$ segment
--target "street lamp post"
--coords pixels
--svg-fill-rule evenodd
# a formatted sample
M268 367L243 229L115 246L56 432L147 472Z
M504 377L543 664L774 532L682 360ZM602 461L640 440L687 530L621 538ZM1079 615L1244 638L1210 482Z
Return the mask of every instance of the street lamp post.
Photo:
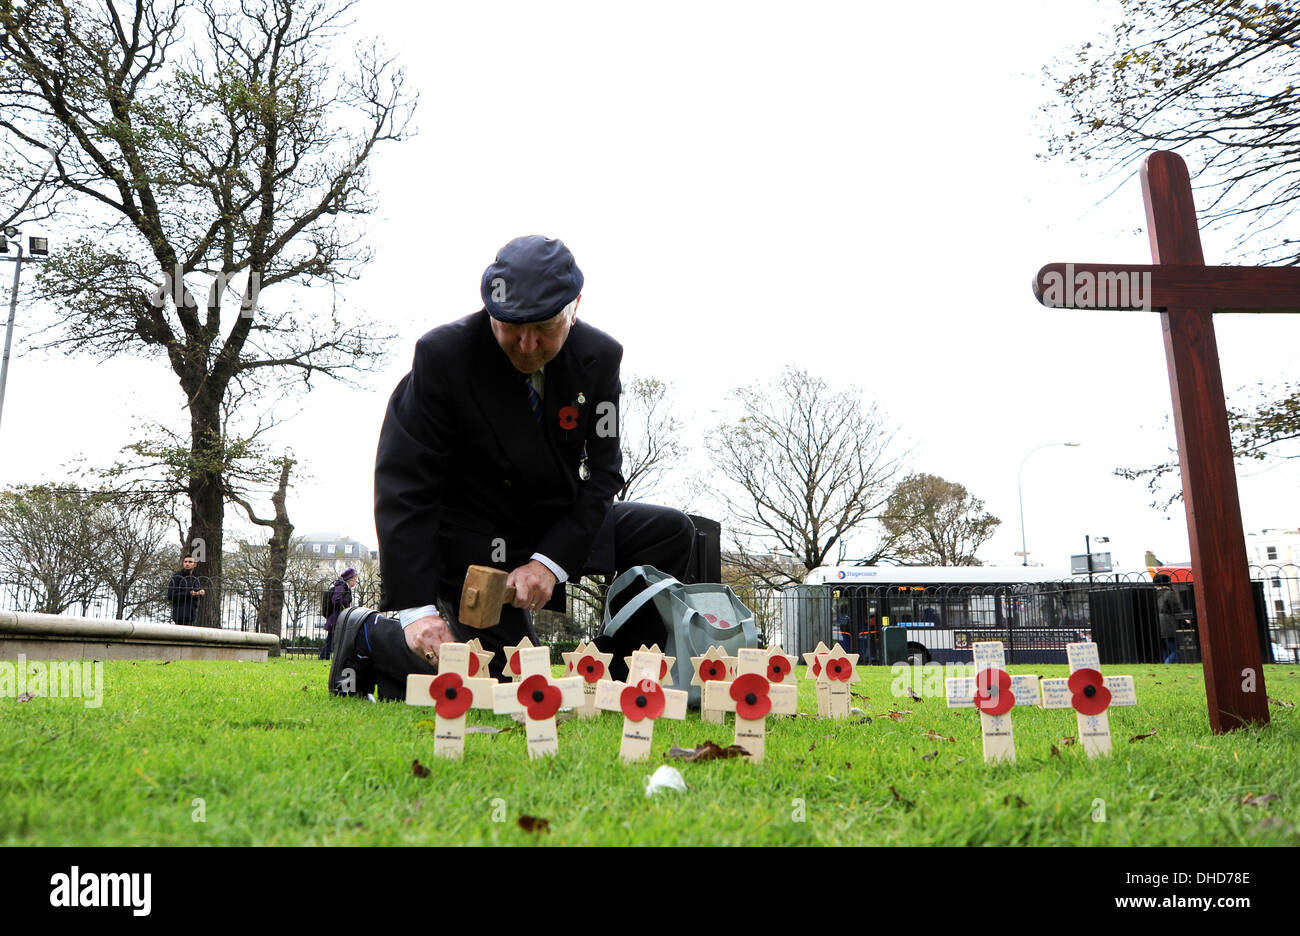
M1087 560L1089 583L1093 584L1094 566L1093 555L1091 551L1091 534L1085 534L1085 549ZM1109 543L1109 538L1104 536L1097 536L1098 543Z
M35 261L37 257L48 256L48 243L45 238L31 237L29 245L31 255L24 258L21 240L16 240L17 258L8 257L8 238L18 238L20 233L17 227L9 226L0 231L0 259L6 259L15 264L13 282L11 291L3 354L0 364L0 417L2 415L16 314L17 300L22 263Z
M1073 442L1059 442L1057 443L1047 443L1030 450L1022 460L1018 474L1019 512L1022 537L1022 565L1028 567L1028 554L1026 542L1023 501L1023 467L1031 455L1040 450L1049 447L1061 446L1068 447L1078 447L1081 443Z

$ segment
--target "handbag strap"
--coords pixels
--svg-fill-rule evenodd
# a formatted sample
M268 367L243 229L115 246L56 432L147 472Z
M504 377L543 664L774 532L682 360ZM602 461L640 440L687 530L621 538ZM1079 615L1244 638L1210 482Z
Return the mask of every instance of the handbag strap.
M615 615L611 619L608 605L606 606L603 633L611 635L624 625L631 617L658 594L670 587L680 584L677 579L670 576L658 582L649 586L631 600Z

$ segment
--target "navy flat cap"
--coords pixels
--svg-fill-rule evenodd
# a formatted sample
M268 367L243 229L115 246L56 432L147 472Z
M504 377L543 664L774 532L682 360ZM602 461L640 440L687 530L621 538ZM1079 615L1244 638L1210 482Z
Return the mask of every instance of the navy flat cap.
M552 318L580 294L584 283L584 278L571 253L562 241L537 235L515 238L499 250L495 260L484 272L481 283L481 293L486 309L493 318L513 324L526 324Z

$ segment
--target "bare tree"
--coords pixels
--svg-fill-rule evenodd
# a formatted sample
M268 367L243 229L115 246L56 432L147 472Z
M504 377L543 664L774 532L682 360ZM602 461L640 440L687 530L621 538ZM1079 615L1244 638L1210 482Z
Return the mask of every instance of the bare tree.
M624 484L615 498L620 501L648 497L663 487L686 454L686 447L682 439L683 424L674 411L671 384L652 377L632 377L624 389L620 407L620 431Z
M981 565L975 554L980 546L989 538L1001 521L984 510L984 501L972 496L963 485L930 474L918 473L904 478L895 488L880 519L885 530L893 537L896 558L927 565L958 566Z
M1107 169L1126 169L1155 149L1182 151L1201 184L1213 193L1200 218L1208 225L1231 218L1244 219L1237 246L1249 245L1276 262L1300 263L1300 240L1284 236L1279 226L1300 203L1300 123L1295 119L1300 102L1300 10L1288 3L1243 3L1238 0L1120 0L1122 12L1109 39L1084 44L1075 55L1047 72L1057 87L1058 99L1044 108L1050 122L1049 153Z
M164 585L173 566L176 551L167 541L171 518L165 507L146 497L123 495L117 491L94 494L90 523L91 537L85 544L84 557L86 565L97 583L107 587L115 599L115 617L119 619L133 618L140 612L150 613L163 608Z
M201 0L193 8L164 0L107 1L95 7L59 1L34 3L0 0L0 140L8 165L27 168L27 182L45 170L52 152L55 166L46 183L74 210L61 214L70 226L77 217L84 230L46 264L38 283L57 313L48 345L107 358L124 352L165 359L180 385L189 414L187 492L191 507L187 544L205 553L204 573L220 576L225 494L221 404L232 381L259 386L319 375L342 379L377 362L383 338L370 321L344 321L336 298L305 313L285 297L274 307L266 301L268 290L287 284L336 283L354 277L369 257L351 220L374 209L365 168L376 147L405 137L413 102L403 91L402 73L372 45L349 49L356 68L342 68L331 47L345 30L348 5L322 0Z
M92 497L79 491L61 491L46 485L14 486L0 494L0 568L4 574L35 589L33 612L62 614L75 604L87 604L94 590L94 577L86 561L88 550L95 537L94 515L95 505Z
M296 462L287 454L276 460L280 470L278 485L271 498L274 513L272 518L260 517L247 499L231 492L229 497L243 509L250 522L271 530L266 547L265 576L262 589L262 599L258 604L257 628L259 632L280 635L286 573L291 539L294 526L288 516L286 504L290 473Z
M733 564L754 580L773 587L800 581L805 573L823 564L832 551L843 551L846 537L863 528L888 498L901 461L894 435L875 405L864 405L856 391L833 391L825 381L797 368L788 368L772 383L741 388L732 393L742 409L739 420L710 433L710 456L724 483L718 493L727 500L729 525L737 537ZM867 562L880 558L889 546L883 540Z

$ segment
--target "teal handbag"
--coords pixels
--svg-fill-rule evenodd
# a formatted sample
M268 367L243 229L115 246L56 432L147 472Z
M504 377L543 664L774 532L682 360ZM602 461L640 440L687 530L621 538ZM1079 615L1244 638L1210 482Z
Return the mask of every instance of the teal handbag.
M754 615L726 585L705 583L686 585L650 565L632 567L617 577L608 589L603 618L603 633L613 636L638 610L652 602L668 633L664 655L676 657L672 668L673 688L688 691L688 707L699 708L702 687L691 684L693 673L692 656L701 656L712 646L718 646L729 656L734 656L739 648L757 648L757 635ZM636 587L642 588L613 616L609 608L617 596Z

